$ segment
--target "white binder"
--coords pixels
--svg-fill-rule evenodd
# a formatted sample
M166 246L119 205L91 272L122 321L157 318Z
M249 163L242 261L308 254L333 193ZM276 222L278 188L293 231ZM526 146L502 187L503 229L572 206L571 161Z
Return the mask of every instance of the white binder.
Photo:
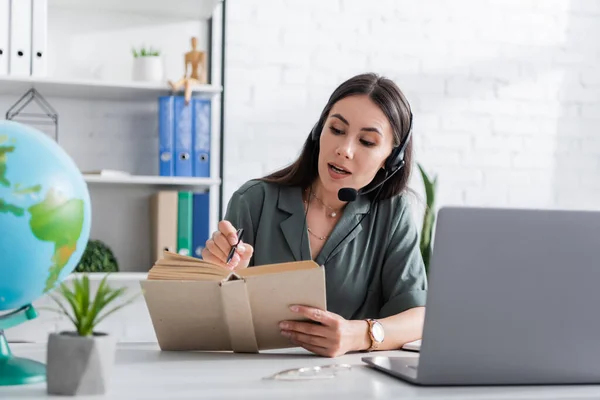
M9 75L28 76L31 74L31 38L32 0L12 0L11 5L10 40Z
M47 28L48 24L47 20L48 16L47 10L48 6L48 0L32 0L32 32L31 67L31 75L39 77L47 76Z
M9 27L10 19L10 0L0 0L0 76L8 75L9 67L9 57L10 53L9 44L9 35L10 31Z

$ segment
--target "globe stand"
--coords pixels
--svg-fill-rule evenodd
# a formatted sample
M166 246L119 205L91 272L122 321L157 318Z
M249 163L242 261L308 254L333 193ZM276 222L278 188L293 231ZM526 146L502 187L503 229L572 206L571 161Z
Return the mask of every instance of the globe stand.
M11 313L0 316L0 386L5 386L36 383L46 381L46 368L44 364L33 360L13 356L3 330L20 324L37 317L37 313L31 304L29 304Z

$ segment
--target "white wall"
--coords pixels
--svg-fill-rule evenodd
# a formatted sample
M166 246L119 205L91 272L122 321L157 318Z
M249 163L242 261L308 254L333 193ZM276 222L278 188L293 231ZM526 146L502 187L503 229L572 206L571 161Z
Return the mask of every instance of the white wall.
M240 184L293 161L333 89L346 78L363 71L376 71L394 79L413 105L416 157L429 171L440 175L439 203L539 207L600 208L600 140L597 127L600 120L600 0L429 0L425 1L385 0L227 0L225 144L225 202ZM421 182L416 168L411 186L421 192ZM264 146L267 142L276 146L276 153L265 157Z

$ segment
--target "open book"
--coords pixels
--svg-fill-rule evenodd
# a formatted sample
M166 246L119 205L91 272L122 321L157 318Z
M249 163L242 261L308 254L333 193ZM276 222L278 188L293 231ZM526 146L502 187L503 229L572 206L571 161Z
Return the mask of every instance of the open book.
M264 349L293 347L289 340L280 334L279 324L282 320L301 320L306 319L288 310L291 304L300 304L326 309L326 291L324 269L313 261L302 261L259 266L233 271L200 259L165 251L149 272L146 280L140 282L160 348L164 350L201 350L247 352L257 352Z

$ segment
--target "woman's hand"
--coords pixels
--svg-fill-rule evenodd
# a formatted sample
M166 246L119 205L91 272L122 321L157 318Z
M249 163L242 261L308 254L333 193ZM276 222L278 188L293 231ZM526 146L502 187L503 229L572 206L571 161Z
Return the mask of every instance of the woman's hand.
M238 269L247 267L253 254L253 246L240 241L238 245L235 253L229 264L226 264L227 257L233 245L238 244L237 231L233 225L228 220L221 220L218 225L218 230L212 234L212 237L206 241L205 247L201 253L204 260L217 264L229 269Z
M368 323L364 321L347 320L336 314L311 307L297 305L290 307L291 310L316 322L284 321L280 322L281 333L286 337L290 338L291 342L312 352L327 357L337 357L351 351L356 351L368 348L370 344L368 334Z

